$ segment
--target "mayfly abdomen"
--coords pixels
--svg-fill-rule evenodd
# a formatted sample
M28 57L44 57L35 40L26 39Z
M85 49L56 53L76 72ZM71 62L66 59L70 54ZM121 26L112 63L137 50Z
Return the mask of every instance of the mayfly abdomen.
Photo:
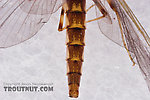
M78 92L80 83L81 70L83 59L83 54L84 48L85 42L84 44L85 28L85 16L86 12L85 11L85 7L86 1L84 0L67 0L66 20L67 22L67 54L68 52L67 59L67 72L68 78L69 92L69 96L74 98L78 97L79 91Z

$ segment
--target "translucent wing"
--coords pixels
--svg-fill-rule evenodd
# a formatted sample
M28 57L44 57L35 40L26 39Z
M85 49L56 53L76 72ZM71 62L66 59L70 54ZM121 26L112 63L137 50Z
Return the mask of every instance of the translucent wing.
M115 14L108 4L107 5L106 3L104 7L104 1L103 3L101 0L93 0L93 1L97 7L99 9L97 10L96 8L96 13L97 17L99 17L103 16L104 13L106 13L104 18L97 20L98 21L98 25L102 33L103 34L108 38L117 44L121 46L123 46L123 45L120 32L118 29L119 29L119 24L118 26L117 18ZM103 11L103 15L102 13Z
M132 11L129 7L124 0L118 0L119 2L122 6L128 15L131 19L132 21L140 32L143 37L148 45L150 46L150 38L146 31L145 30L136 17Z
M62 3L61 4L61 0L0 0L0 47L3 48L12 46L20 43L30 38L36 34L41 28L44 24L45 23L49 20L50 16L52 13L53 12L59 8Z
M108 7L107 3L104 7L103 3L99 0L93 0L99 10L98 12L97 10L97 15L98 17L102 16L101 12L107 12L107 15L109 15L111 18L111 22L113 23L107 23L110 22L110 18L106 16L107 17L101 18L103 19L98 20L98 24L100 29L105 36L106 36L114 42L122 46L124 42L125 45L123 46L128 50L129 50L131 54L130 57L133 59L135 57L141 71L148 85L148 86L150 90L150 39L148 35L133 13L129 7L127 5L124 0L107 0L109 5ZM137 28L137 32L136 33L135 27ZM103 10L101 9L98 8L103 8ZM104 8L107 7L107 10L106 9L106 8ZM133 22L134 24L134 25L132 24ZM112 9L109 8L111 7Z
M143 74L148 85L148 86L150 90L150 55L149 46L146 47L141 40L135 30L124 10L122 9L118 1L117 0L113 0L113 4L115 4L114 9L115 7L117 18L118 16L118 20L120 25L121 31L124 37L128 48L130 48L133 52L135 56L141 71Z
M23 3L22 4L20 7L22 10L28 13L33 14L40 14L38 15L48 14L52 13L58 10L59 6L60 8L63 2L64 4L65 0L19 0L19 3Z
M122 37L120 33L121 33L119 29L119 26L116 14L113 10L109 5L109 4L105 2L106 0L97 0L93 0L98 9L99 10L96 10L97 17L101 17L101 16L105 15L105 17L101 19L97 20L98 21L98 25L102 33L103 34L108 38L117 44L123 47L124 47L123 42L121 37ZM125 5L125 2L124 0L119 0L119 2L122 2L118 4L120 4L120 7L122 3L122 7L123 6L126 5L125 6L124 9L126 9L125 12L126 10L126 14L128 14L130 18L131 20L132 18L132 23L133 21L140 32L143 36L149 46L150 37L149 39L148 35L142 26L137 19L133 13L129 8L128 6L127 8L127 4ZM133 51L130 48L128 48L129 52L130 50L131 56ZM108 1L115 1L113 0L107 0ZM103 13L105 12L107 15L107 16ZM130 10L130 14L129 12Z

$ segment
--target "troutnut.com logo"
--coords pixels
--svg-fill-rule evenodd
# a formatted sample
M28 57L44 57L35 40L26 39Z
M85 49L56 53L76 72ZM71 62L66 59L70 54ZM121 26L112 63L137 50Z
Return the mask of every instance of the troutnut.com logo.
M53 84L54 83L3 83L3 87L5 92L49 92L54 91Z

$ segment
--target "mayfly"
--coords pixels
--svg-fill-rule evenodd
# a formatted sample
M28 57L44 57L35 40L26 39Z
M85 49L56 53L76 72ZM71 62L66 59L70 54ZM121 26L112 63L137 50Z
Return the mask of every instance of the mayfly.
M67 39L67 48L68 52L67 61L67 70L69 90L69 96L72 97L77 98L79 93L80 78L81 74L81 69L83 61L83 53L85 44L84 39L86 26L84 25L88 22L97 20L100 29L103 34L111 40L119 45L124 47L127 51L130 58L133 64L138 64L141 71L148 85L150 90L150 51L149 53L150 47L150 39L148 35L132 11L124 0L105 0L103 1L99 0L93 0L94 4L86 10L86 0L0 0L0 47L5 48L10 47L25 41L34 36L49 19L51 15L57 11L61 7L62 7L59 26L58 29L60 32L66 29ZM88 10L93 7L94 5L96 9L97 18L93 19L94 20L85 21ZM63 26L64 16L66 22L64 28ZM103 2L107 1L106 3Z

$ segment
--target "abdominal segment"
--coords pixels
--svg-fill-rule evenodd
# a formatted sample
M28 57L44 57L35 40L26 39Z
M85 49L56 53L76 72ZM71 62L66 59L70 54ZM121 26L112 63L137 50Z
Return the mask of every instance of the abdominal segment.
M80 83L80 79L82 66L83 59L84 43L84 38L85 30L83 29L76 29L72 28L74 29L68 29L67 32L68 40L69 40L67 44L67 71L68 78L69 92L69 96L72 97L78 97L78 91Z
M66 12L67 34L67 72L68 78L69 92L69 96L75 98L77 98L79 93L80 77L82 73L81 72L83 59L84 45L85 45L84 41L85 31L85 13L86 15L85 8L85 0L67 0L68 7L67 5Z

